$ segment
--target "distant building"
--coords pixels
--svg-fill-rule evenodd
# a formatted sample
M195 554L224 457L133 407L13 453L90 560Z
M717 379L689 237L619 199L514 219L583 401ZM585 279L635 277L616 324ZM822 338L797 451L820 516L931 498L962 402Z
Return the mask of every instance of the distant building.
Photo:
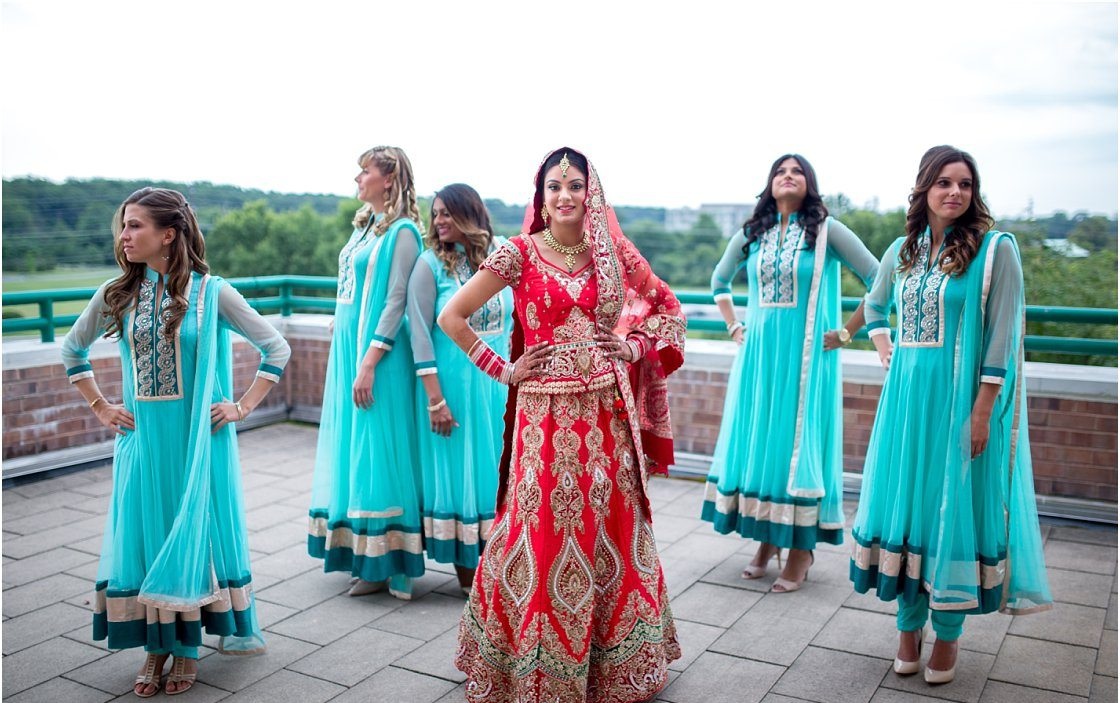
M1042 241L1043 245L1049 249L1068 258L1085 258L1089 256L1090 252L1084 248L1064 238L1049 238Z
M665 229L669 231L685 231L690 229L698 223L701 215L709 215L720 229L724 236L730 238L753 213L754 204L703 204L697 209L689 208L665 209Z

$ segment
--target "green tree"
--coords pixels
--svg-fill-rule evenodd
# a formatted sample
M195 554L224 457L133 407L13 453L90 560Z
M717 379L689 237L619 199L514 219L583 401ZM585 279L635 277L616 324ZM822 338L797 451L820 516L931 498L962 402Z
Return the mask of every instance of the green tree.
M1087 249L1091 252L1098 252L1107 250L1115 252L1117 248L1117 222L1102 216L1090 216L1080 221L1069 234L1068 239L1074 243Z

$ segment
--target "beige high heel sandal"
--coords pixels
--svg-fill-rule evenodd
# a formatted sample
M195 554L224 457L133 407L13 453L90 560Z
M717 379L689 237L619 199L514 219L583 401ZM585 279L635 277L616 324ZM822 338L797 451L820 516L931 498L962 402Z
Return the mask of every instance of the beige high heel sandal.
M174 657L174 660L171 673L168 677L164 687L164 692L168 695L177 695L190 690L193 686L197 678L197 660L193 660L196 662L196 670L193 672L186 672L186 662L188 659L184 657ZM171 683L180 684L188 684L184 687L179 687L174 691L167 690L167 684Z
M793 581L786 579L780 577L776 579L771 588L771 593L787 593L799 590L804 582L808 578L809 570L815 561L815 556L813 550L809 550L811 561L800 581Z
M133 692L137 697L144 698L150 698L160 692L163 666L166 662L166 655L159 655L148 653L143 669L136 677L133 688ZM154 685L152 692L144 693L136 690L136 686L142 684L145 686L150 685ZM158 661L160 657L164 658L162 662Z
M775 551L771 556L767 558L763 564L759 565L750 564L743 570L741 575L743 579L752 580L760 578L766 575L769 562L776 557L778 564L778 569L782 568L781 548L774 547ZM764 543L758 548L761 549L768 543Z
M918 638L917 651L917 659L912 661L902 660L896 656L893 667L895 673L902 676L907 676L915 674L921 669L921 655L924 639L924 628L917 631L911 631L912 634L916 634Z

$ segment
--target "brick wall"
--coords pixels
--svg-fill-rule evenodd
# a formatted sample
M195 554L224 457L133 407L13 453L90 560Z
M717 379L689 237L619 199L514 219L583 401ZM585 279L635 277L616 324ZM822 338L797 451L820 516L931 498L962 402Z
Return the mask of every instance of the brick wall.
M1084 498L1117 502L1117 403L1065 398L1042 395L1028 395L1028 417L1036 490L1039 495ZM728 370L709 364L691 367L687 364L670 379L669 386L677 451L705 455L713 454L726 393ZM861 474L881 389L880 383L845 382L843 388L844 442L844 471Z
M57 352L43 355L42 364L9 369L7 362L3 371L3 459L8 459L103 442L113 438L112 430L102 427L79 393L69 383ZM238 398L251 383L259 366L259 354L246 342L239 340L233 346L233 370ZM99 388L108 400L119 403L121 396L121 371L119 358L113 357L95 358L91 361ZM285 378L265 400L261 408L281 408L287 405Z
M1092 499L1113 502L1117 501L1117 412L1115 370L1038 364L1033 372L1028 369L1029 421L1037 492L1041 495ZM55 349L45 344L32 361L25 358L15 364L5 345L3 379L3 457L9 459L101 442L111 438L67 381ZM713 452L721 419L732 352L728 342L689 342L689 356L684 367L670 378L669 386L677 451L703 457ZM299 316L278 322L292 346L292 358L279 387L267 397L264 408L285 408L294 419L317 421L330 345L324 316ZM844 351L844 470L860 474L881 387L882 372L866 352ZM93 364L99 382L108 399L120 398L120 370L114 347L94 356ZM239 395L251 382L258 364L257 352L242 340L235 344L235 380Z

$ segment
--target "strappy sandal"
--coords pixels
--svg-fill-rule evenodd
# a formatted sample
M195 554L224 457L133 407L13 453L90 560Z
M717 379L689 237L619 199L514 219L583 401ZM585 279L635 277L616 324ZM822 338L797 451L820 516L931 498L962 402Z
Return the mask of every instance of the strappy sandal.
M164 692L168 695L177 695L190 690L193 686L197 677L197 659L192 660L196 662L196 670L193 672L186 672L186 662L188 659L184 657L174 657L172 669L164 686ZM166 686L174 682L178 687L173 691L168 690ZM180 684L186 684L185 688Z
M154 654L148 653L143 669L137 676L134 683L133 690L134 695L141 698L150 698L157 694L161 688L161 683L163 666L166 662L166 655ZM146 686L152 685L155 687L149 692L145 693L137 690L138 685Z
M782 549L774 546L774 551L762 564L758 565L750 564L744 568L741 575L743 579L752 580L761 578L766 575L768 569L768 565L771 560L776 558L778 563L778 568L782 569L782 559L781 555ZM764 542L759 548L760 550L768 545Z
M810 558L810 564L806 568L804 573L800 580L794 581L780 577L776 579L769 592L776 593L787 593L799 590L804 582L808 578L809 570L815 561L813 550L809 550ZM787 566L790 561L787 555Z

